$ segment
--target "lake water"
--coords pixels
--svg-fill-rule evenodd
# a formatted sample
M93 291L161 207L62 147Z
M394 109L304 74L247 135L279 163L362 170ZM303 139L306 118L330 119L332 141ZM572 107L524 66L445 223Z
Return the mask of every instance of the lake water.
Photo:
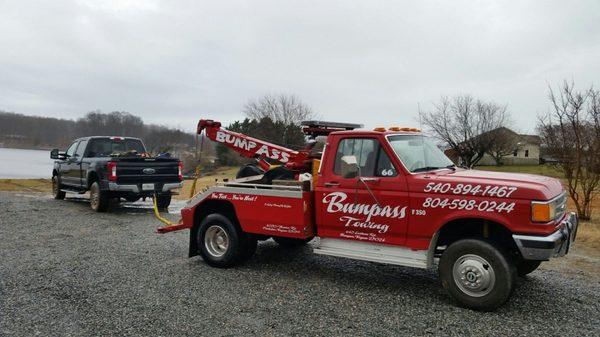
M50 157L50 151L14 149L6 148L0 148L0 179L14 179L37 178L51 178L53 166L53 161Z

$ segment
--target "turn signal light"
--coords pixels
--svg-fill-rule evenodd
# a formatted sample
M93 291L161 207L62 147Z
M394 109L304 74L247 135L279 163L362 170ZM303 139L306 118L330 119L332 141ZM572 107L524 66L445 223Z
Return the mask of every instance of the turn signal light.
M385 132L386 130L386 128L384 127L376 127L372 130L378 132Z
M181 182L183 179L183 173L182 175L183 167L183 163L180 161L178 164L178 177Z
M531 217L533 222L548 222L552 220L551 207L548 203L532 203L531 207L532 215Z

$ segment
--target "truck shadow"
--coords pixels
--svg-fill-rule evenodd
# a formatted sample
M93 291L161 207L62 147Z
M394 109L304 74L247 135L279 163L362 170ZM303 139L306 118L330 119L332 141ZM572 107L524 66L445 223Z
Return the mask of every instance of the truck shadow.
M291 249L278 246L274 241L270 240L260 243L256 255L241 268L251 270L260 270L276 279L288 281L301 286L306 283L315 285L314 289L335 288L337 293L366 293L366 296L383 297L408 303L418 303L423 310L439 310L441 306L470 312L476 315L509 315L513 312L519 312L522 317L534 317L551 312L564 311L567 315L568 307L563 310L558 297L548 296L548 293L558 293L580 303L583 299L581 294L559 279L554 282L549 280L545 271L537 271L524 278L517 278L513 294L507 303L494 312L478 312L460 307L443 289L437 275L437 269L427 270L312 254L312 244ZM560 273L554 272L556 278L565 278Z

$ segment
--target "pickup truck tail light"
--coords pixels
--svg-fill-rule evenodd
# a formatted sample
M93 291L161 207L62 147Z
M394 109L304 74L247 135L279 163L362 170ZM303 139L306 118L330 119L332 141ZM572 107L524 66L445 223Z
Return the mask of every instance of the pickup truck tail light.
M107 168L108 180L111 181L116 181L117 179L117 163L115 162L108 162L107 164Z
M181 182L183 179L183 173L182 175L183 167L183 163L180 161L178 165L178 177Z

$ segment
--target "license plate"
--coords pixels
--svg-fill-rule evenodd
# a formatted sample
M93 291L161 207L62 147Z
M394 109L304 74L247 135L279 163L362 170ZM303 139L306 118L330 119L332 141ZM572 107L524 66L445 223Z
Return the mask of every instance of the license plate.
M147 183L149 184L142 184L142 190L146 191L153 190L155 189L155 185L151 183Z

